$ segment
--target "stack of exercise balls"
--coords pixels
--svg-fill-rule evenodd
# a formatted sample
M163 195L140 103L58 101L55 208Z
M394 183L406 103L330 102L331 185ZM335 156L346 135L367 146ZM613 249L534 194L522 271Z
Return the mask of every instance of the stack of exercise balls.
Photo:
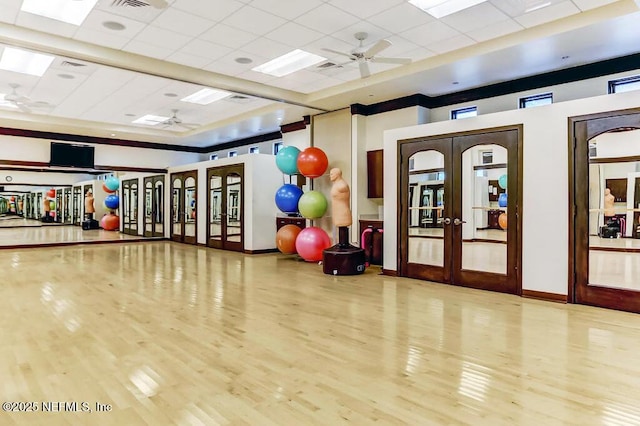
M500 194L498 201L499 207L506 208L508 204L508 198L506 190L508 181L507 179L507 175L503 173L498 180L498 184L501 188L505 190L505 192ZM507 213L501 213L498 218L498 224L503 230L507 229Z
M108 194L105 198L104 202L105 208L110 211L108 214L104 215L100 221L100 225L104 230L113 231L119 229L119 217L115 212L119 206L119 197L116 193L119 188L120 183L118 178L114 176L110 176L103 185L102 189Z
M276 235L276 246L283 254L299 254L305 261L322 261L322 251L332 245L327 232L318 227L312 226L301 229L297 226L289 224L279 229ZM300 215L306 219L313 220L321 218L326 213L328 205L327 199L321 192L312 190L304 192L296 185L289 183L280 187L276 193L275 200L277 208L288 215ZM292 146L286 146L279 151L276 156L276 164L280 171L288 175L301 174L307 178L314 179L323 175L328 167L328 160L326 155L321 149L313 147L306 148L302 151Z

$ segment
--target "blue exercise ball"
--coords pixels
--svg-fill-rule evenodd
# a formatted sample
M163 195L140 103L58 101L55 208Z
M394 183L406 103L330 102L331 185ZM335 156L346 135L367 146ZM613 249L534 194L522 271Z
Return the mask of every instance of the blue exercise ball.
M109 176L111 177L107 178L104 185L110 190L113 191L119 189L119 185L120 183L118 178L114 176Z
M119 198L116 194L111 194L106 197L104 201L105 207L109 209L117 209L119 205Z
M289 175L293 175L298 173L297 161L300 153L299 149L293 146L286 146L281 148L276 155L276 164L279 170L284 173Z
M499 195L498 202L499 207L507 207L508 202L508 198L506 193L502 193Z
M278 189L275 195L275 199L276 205L280 211L289 214L298 213L298 203L300 199L304 192L297 186L292 184L285 184Z
M508 175L504 174L500 176L498 180L498 185L503 189L507 189L507 176Z

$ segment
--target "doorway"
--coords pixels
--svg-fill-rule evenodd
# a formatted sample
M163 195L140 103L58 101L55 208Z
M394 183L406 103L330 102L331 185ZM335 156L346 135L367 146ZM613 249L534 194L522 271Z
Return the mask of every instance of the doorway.
M171 231L171 239L178 242L193 244L197 244L197 206L196 202L197 180L197 170L187 171L188 172L175 173L171 175L171 192L172 196L171 211L172 224Z
M399 153L400 167L400 204L398 209L399 227L398 274L403 276L513 294L521 294L521 248L520 227L522 151L521 126L505 127L401 142ZM492 161L488 163L482 159L488 151L492 152ZM500 227L492 227L490 220L497 216Z
M74 225L80 226L82 219L81 215L82 209L81 203L83 202L81 198L82 196L82 188L79 186L74 186L72 195L73 197L72 201L73 205L73 211L72 209L73 215L72 220Z
M137 213L138 209L138 179L132 179L130 180L126 180L122 182L122 187L123 199L122 210L123 233L130 235L138 235L138 217Z
M164 220L164 175L158 175L144 178L145 203L144 230L144 236L149 237L164 237L164 228L163 224Z
M244 164L233 165L207 169L208 214L207 235L207 246L215 248L237 251L244 251L243 239L244 231L243 225L244 221L243 209L244 197Z
M68 187L63 189L63 224L72 224L72 216L71 193L71 189L72 188Z
M640 109L631 109L569 118L569 139L570 165L569 205L571 209L569 219L569 302L640 313L640 287L637 280L640 275L640 223L638 213L640 209L640 146Z

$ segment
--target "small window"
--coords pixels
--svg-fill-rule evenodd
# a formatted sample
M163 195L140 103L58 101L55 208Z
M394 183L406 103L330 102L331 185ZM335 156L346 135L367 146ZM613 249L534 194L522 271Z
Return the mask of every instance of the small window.
M259 147L257 146L253 147L250 147L249 149L249 153L251 154L255 154L259 153Z
M469 107L453 110L451 112L451 119L459 119L464 118L473 117L477 116L477 107L475 106L471 106L473 107Z
M609 94L626 92L634 90L640 89L640 74L639 76L635 76L613 80L608 82Z
M485 151L480 151L480 156L481 164L492 164L493 162L493 152L492 150L489 150Z
M219 158L218 155L219 154L211 154L210 159L211 160L217 160Z
M237 157L238 153L237 151L229 151L227 156L230 158L233 157Z
M273 145L273 155L276 155L283 146L283 142L275 142Z
M409 170L414 170L415 166L415 161L414 161L415 159L414 158L410 158L409 161Z
M527 108L545 105L553 104L553 97L552 93L544 93L546 94L541 94L520 98L519 103L519 108Z

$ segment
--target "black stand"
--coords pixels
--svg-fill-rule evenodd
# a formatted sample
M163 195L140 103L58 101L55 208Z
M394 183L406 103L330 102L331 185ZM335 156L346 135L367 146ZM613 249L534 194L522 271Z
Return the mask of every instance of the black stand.
M348 227L344 226L338 228L339 234L339 243L327 249L323 250L323 273L333 275L353 275L365 273L365 250L348 243Z

